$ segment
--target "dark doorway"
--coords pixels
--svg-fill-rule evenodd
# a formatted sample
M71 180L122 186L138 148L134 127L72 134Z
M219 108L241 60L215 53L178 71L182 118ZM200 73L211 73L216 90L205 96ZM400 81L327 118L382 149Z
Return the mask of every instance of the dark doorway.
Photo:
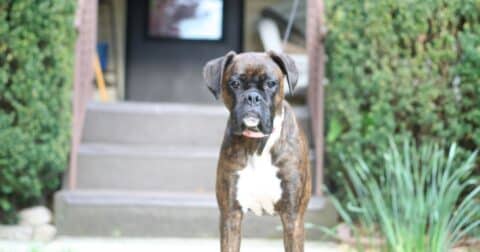
M243 6L242 0L223 0L223 29L222 38L217 41L198 41L163 38L153 38L148 35L148 15L149 1L128 0L127 21L128 25L127 32L127 68L126 99L136 101L166 102L207 103L214 102L213 98L205 86L202 76L202 67L207 60L223 55L230 50L241 51Z

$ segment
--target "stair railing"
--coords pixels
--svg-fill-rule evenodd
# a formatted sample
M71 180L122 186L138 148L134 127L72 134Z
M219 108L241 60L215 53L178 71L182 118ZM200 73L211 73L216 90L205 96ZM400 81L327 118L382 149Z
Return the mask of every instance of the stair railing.
M97 12L98 4L97 0L77 0L77 6L75 20L75 26L77 34L75 49L75 62L74 81L72 103L73 108L72 127L71 145L69 167L66 174L67 178L65 181L69 190L75 189L77 176L77 159L78 149L80 144L85 117L86 107L88 102L92 96L93 66L92 65L96 50L97 20Z
M324 15L324 5L323 0L307 0L307 46L309 71L308 90L308 104L311 116L314 145L315 145L314 153L315 155L314 194L320 196L323 194L323 179L324 157L324 93L325 71L324 67L325 61L325 55L323 42L326 35L326 31Z

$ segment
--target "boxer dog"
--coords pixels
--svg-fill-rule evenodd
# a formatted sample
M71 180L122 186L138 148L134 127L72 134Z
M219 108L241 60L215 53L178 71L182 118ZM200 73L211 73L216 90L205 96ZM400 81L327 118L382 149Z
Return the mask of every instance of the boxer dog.
M252 52L237 54L233 52L207 62L204 68L204 78L209 89L217 99L221 98L229 112L229 116L222 144L217 168L216 189L217 200L220 211L221 252L238 252L240 249L242 217L248 210L257 215L267 214L280 216L283 226L284 247L286 252L299 252L304 250L304 216L311 193L311 180L307 141L290 105L284 99L284 85L288 85L290 92L292 92L298 80L298 71L292 59L285 54L270 51L265 53Z

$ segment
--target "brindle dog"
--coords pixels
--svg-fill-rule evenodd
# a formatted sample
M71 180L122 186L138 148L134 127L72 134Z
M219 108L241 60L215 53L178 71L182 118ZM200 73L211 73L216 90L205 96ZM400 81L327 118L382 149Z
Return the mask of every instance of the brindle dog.
M311 193L311 178L308 157L308 145L304 134L296 119L292 109L284 98L284 83L286 78L291 93L298 81L298 71L292 59L287 54L271 52L264 53L241 53L229 52L225 56L209 61L204 68L204 77L210 90L216 98L221 97L226 107L230 112L220 152L217 170L216 195L221 214L220 218L221 252L238 252L240 248L242 217L249 210L258 215L267 214L278 214L283 222L284 245L286 252L299 252L304 250L304 216Z

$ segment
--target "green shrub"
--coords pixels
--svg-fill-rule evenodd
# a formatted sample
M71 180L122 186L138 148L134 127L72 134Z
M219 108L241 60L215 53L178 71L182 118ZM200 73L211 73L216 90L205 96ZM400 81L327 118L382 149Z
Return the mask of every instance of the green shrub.
M67 165L71 111L71 99L73 70L74 36L74 21L75 1L53 0L1 0L0 5L0 222L10 223L15 221L15 212L20 208L44 201L59 185L61 173Z
M455 144L451 146L446 156L445 148L430 144L424 144L417 148L413 143L405 141L403 146L398 147L392 142L388 151L384 155L383 165L379 167L369 166L361 156L344 159L346 168L343 174L351 183L346 185L347 201L343 204L334 197L332 201L343 219L350 227L357 238L380 238L385 241L385 247L380 251L411 252L444 252L448 251L471 231L480 224L480 220L476 215L480 210L480 204L475 199L480 196L480 186L477 181L470 177L475 163L476 153L472 154L465 160L459 158ZM373 176L372 171L382 169L380 176Z
M326 2L327 20L329 31L326 41L326 50L328 57L326 71L329 81L326 87L326 99L327 131L326 135L327 171L331 178L335 179L335 173L342 165L338 156L342 153L361 153L367 162L381 169L383 160L381 154L388 146L388 137L393 136L398 140L406 136L412 136L420 143L427 141L457 142L461 153L465 158L466 152L480 148L480 0L428 0L424 1L404 0L376 0L354 1L333 0ZM381 174L379 169L372 174ZM480 163L477 159L477 172Z

